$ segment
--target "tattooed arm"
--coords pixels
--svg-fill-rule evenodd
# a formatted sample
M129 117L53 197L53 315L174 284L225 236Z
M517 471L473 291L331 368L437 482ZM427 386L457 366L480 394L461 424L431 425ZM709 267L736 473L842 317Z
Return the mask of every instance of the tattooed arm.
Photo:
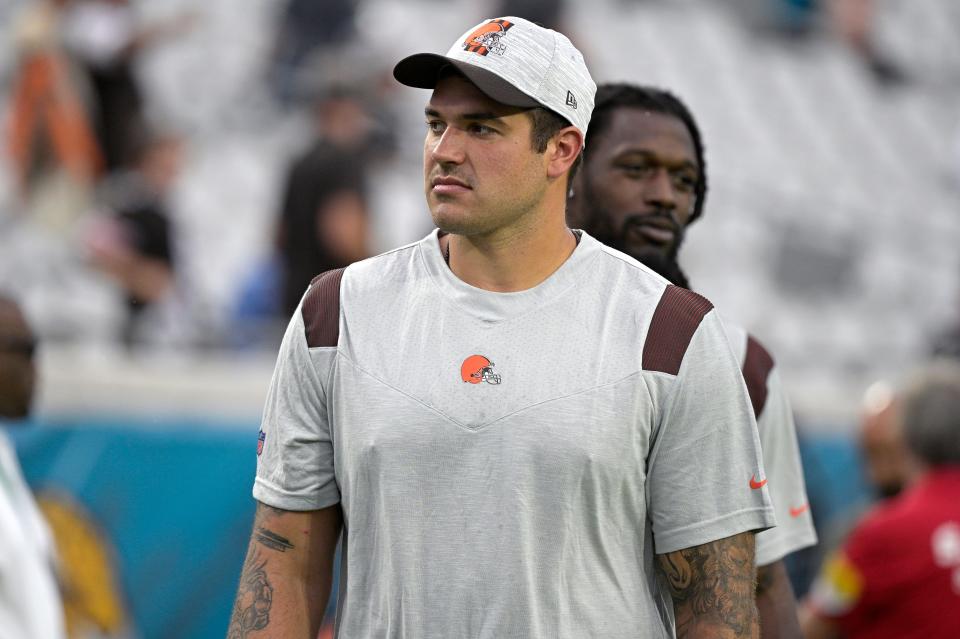
M770 564L758 567L756 598L762 639L798 639L802 638L799 622L796 599L783 561L779 560Z
M340 504L322 510L305 512L284 511L261 503L257 507L253 530L228 632L228 639L249 639L276 637L312 639L317 636L331 588L333 558L342 523Z
M759 633L754 595L754 533L748 532L709 543L657 556L659 571L666 583L674 604L677 639L758 639Z

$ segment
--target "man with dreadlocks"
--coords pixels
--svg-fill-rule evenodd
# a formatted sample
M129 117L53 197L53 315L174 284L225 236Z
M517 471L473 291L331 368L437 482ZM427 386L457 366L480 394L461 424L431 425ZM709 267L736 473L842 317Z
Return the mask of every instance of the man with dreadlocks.
M682 102L667 91L625 84L608 84L599 86L582 169L575 179L568 204L568 222L652 268L674 284L688 288L687 280L676 260L687 227L701 216L708 186L702 138L694 118ZM800 637L795 600L782 560L786 555L817 542L808 506L792 413L770 355L760 343L741 328L726 322L727 336L739 360L758 424L768 485L779 525L756 536L756 563L758 567L757 601L763 637ZM663 562L663 573L672 584L674 567Z

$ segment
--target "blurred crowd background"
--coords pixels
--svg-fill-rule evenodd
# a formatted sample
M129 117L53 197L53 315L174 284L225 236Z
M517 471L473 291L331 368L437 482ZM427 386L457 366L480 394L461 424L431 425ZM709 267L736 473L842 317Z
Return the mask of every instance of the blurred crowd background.
M932 354L960 355L960 4L952 0L522 0L283 0L0 0L0 291L19 300L37 336L40 377L32 427L11 434L76 580L74 636L213 637L224 633L251 521L257 423L283 327L312 275L421 238L432 228L422 193L423 92L399 86L389 74L395 61L414 51L443 51L465 27L495 15L521 15L564 31L583 52L596 80L637 82L669 88L691 106L705 138L711 185L704 218L689 231L681 259L695 288L772 348L796 411L814 514L824 539L871 496L871 479L861 472L860 429L887 405L888 387ZM815 550L791 566L796 588L802 595L820 560ZM860 479L839 486L830 480L838 470Z

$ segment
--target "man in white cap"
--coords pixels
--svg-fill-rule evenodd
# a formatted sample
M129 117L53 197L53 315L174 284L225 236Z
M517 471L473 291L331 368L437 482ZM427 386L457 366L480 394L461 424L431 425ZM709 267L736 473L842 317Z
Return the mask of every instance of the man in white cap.
M433 90L425 110L424 187L436 230L419 242L317 277L306 292L284 338L259 433L255 497L259 503L229 637L314 637L330 589L333 551L343 532L336 635L351 638L751 637L757 631L753 592L753 534L774 524L751 404L736 362L709 300L669 284L636 261L565 225L566 190L584 145L596 88L579 52L563 35L512 16L485 21L458 38L446 55L420 54L403 59L393 71L400 83Z

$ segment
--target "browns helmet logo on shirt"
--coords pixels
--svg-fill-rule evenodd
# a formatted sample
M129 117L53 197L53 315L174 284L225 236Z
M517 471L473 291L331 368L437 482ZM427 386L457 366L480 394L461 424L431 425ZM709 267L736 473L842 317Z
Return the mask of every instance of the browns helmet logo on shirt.
M490 384L497 385L501 383L501 376L493 372L492 368L494 365L488 358L482 355L472 355L465 359L461 366L461 377L464 383L477 384L484 382Z
M501 38L514 24L504 19L500 18L492 20L482 25L469 34L464 41L463 45L465 50L485 56L491 51L502 56L507 48L500 42Z

